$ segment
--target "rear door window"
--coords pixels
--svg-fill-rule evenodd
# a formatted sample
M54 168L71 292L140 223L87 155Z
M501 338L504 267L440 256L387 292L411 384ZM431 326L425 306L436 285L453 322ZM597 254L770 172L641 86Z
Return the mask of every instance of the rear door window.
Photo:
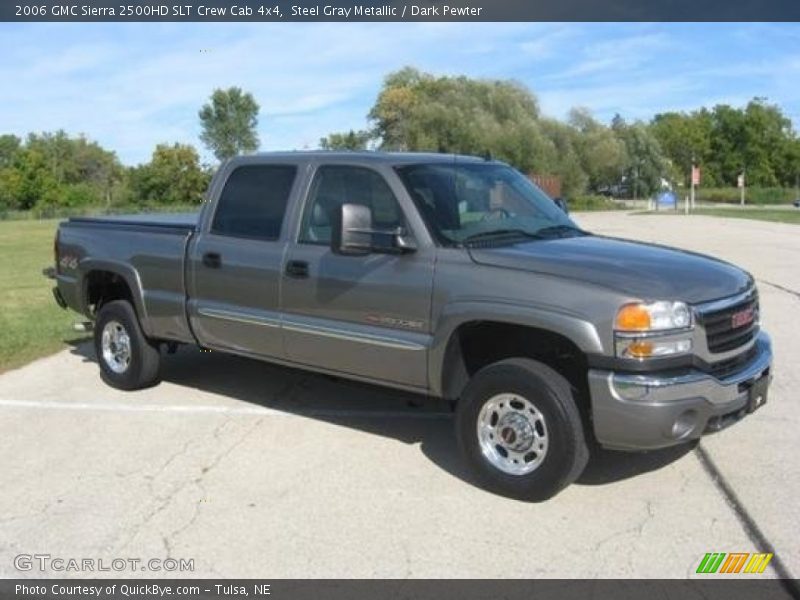
M236 168L230 175L221 194L210 231L215 234L266 240L275 240L279 238L293 184L297 173L297 167L292 165L247 165Z

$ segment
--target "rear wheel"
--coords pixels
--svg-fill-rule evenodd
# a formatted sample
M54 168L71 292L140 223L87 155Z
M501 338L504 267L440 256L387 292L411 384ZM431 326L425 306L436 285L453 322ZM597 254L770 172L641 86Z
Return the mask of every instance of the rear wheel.
M122 300L106 303L100 308L95 322L94 335L95 350L100 367L102 379L113 387L125 390L133 390L152 386L158 382L160 369L160 352L158 346L147 339L142 331L135 313L129 302Z
M575 480L584 469L589 456L580 416L568 381L550 367L530 359L507 359L483 368L470 380L458 404L456 420L457 434L462 453L481 483L488 489L513 498L537 501L548 499Z

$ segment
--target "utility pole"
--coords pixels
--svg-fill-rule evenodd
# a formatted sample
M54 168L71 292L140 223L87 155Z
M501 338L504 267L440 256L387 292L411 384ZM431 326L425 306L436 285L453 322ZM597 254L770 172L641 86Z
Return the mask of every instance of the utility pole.
M737 182L740 189L740 206L745 206L745 169L743 168L738 178Z

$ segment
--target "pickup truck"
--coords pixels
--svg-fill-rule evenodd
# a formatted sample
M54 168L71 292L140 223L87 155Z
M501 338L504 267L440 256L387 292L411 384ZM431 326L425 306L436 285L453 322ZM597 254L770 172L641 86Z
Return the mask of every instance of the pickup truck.
M687 442L732 425L766 402L772 358L770 338L760 328L758 293L752 276L734 265L691 252L590 234L525 177L502 161L440 154L360 152L288 152L237 157L220 165L199 214L74 218L60 224L55 241L55 301L90 318L100 375L112 387L130 391L158 383L160 361L182 343L447 399L453 408L458 445L476 480L497 493L534 501L551 497L579 477L593 447L643 451Z

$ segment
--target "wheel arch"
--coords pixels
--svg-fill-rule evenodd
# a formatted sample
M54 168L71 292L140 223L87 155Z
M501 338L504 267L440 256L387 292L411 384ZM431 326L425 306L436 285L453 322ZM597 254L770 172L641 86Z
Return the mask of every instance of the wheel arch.
M148 321L139 274L129 265L112 261L88 259L80 263L81 280L80 291L81 307L84 314L92 318L102 304L115 300L126 300L131 303L138 320L145 334L149 334Z
M533 358L562 372L569 358L576 359L575 367L585 371L586 354L602 353L603 349L596 328L586 320L571 314L513 306L463 306L452 306L440 321L441 325L432 345L429 368L431 392L435 395L456 401L472 374L486 364L513 357ZM567 373L574 378L576 373Z

